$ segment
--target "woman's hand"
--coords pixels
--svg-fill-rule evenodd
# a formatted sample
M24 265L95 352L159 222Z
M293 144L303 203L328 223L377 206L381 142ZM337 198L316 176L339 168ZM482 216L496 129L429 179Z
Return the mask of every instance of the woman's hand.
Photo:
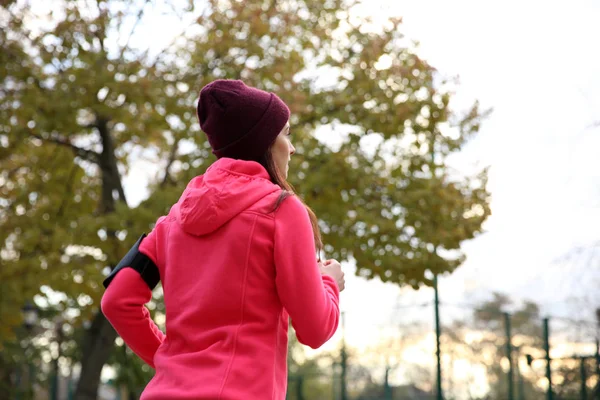
M337 284L340 292L344 290L345 284L344 273L341 268L341 264L337 260L332 259L317 263L322 274L327 275L333 278Z

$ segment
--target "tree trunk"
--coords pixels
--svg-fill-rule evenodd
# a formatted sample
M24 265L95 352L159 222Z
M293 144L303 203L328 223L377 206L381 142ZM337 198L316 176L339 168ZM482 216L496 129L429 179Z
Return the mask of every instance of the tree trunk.
M81 372L75 393L75 400L96 400L103 366L107 361L114 347L114 343L117 335L113 328L100 311L94 318L91 326L84 336L82 346ZM103 215L115 211L115 199L113 193L118 193L119 201L127 204L120 178L114 152L114 146L108 126L108 121L98 116L96 126L101 137L103 148L99 158L99 164L102 175L102 200L99 208ZM107 232L108 238L114 238L114 232ZM109 260L109 265L117 265L113 260Z
M104 365L108 359L113 348L117 334L101 312L98 312L95 317L90 328L86 333L83 342L81 366L81 374L76 389L74 398L78 400L96 400L100 381L101 373Z
M18 379L17 381L18 372L14 366L10 364L6 363L0 358L0 393L9 393L14 395L14 391L18 389ZM0 357L4 356L0 351Z

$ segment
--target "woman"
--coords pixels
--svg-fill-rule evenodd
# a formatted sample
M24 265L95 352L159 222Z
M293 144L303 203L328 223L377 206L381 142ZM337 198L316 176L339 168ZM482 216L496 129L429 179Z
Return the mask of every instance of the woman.
M289 317L300 342L313 348L321 347L336 332L339 320L339 293L344 287L344 274L336 260L318 261L316 255L322 246L316 217L293 193L286 180L290 156L296 152L290 141L289 108L274 94L249 87L237 80L216 80L201 90L197 112L200 125L218 159L204 174L193 179L167 215L160 218L152 232L139 243L139 252L157 267L163 287L166 313L166 336L156 327L144 305L151 299L151 290L137 270L123 267L115 273L102 299L102 311L129 347L156 371L142 395L142 400L188 399L281 400L285 398L287 382L287 334Z

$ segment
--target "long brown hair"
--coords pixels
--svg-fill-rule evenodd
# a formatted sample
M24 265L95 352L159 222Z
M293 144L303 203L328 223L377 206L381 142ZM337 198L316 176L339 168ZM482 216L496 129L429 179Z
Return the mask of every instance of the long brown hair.
M282 191L275 204L273 211L276 211L283 201L290 196L296 195L294 188L289 183L274 162L270 148L265 153L258 162L266 169L269 174L271 181L281 187ZM305 206L310 218L314 237L315 246L320 258L320 255L323 249L323 245L317 218L315 214L310 207L308 207L304 201L298 197L298 198Z

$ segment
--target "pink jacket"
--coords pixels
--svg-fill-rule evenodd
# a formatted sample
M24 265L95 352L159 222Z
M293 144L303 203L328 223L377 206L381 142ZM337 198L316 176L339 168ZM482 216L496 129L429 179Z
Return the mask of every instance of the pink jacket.
M274 213L273 208L281 189L270 181L267 171L257 163L223 158L214 163L204 175L194 178L169 213L158 220L154 229L143 241L140 248L159 267L166 311L166 336L161 332L151 319L144 305L151 299L151 292L137 272L128 267L117 274L102 298L102 311L128 346L156 371L140 399L145 400L187 399L282 400L286 397L287 367L288 321L290 317L299 341L313 348L321 347L336 332L339 320L339 290L333 278L319 274L312 230L306 209L296 197L287 198Z

